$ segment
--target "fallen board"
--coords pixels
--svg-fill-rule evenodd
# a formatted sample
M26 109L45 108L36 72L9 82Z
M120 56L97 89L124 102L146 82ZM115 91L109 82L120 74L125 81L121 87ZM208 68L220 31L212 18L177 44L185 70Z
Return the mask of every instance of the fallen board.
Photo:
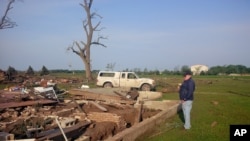
M0 109L7 108L12 108L16 107L29 106L41 104L42 105L48 104L52 104L57 103L57 101L49 100L44 99L44 100L29 101L19 102L15 102L1 103L0 105Z

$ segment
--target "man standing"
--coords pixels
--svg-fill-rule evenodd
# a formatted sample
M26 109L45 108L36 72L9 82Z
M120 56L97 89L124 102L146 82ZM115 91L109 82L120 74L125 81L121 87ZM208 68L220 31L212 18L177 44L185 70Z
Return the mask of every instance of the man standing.
M192 107L193 100L194 98L195 84L194 80L192 78L192 72L190 71L186 71L183 76L184 76L184 80L181 86L180 85L179 96L181 101L183 113L184 114L184 118L185 122L184 127L186 129L190 129L191 127L190 118L190 114Z

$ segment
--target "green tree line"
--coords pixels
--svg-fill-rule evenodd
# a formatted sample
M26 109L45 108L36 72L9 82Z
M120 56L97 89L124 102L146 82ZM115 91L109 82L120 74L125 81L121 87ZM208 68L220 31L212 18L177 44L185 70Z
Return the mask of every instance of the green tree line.
M226 75L231 74L250 74L250 68L247 67L243 65L226 65L222 66L216 66L210 67L208 71L206 72L201 72L200 76L201 75L218 75L222 74ZM185 71L190 69L191 68L186 65L185 65L180 68L181 69L175 68L174 70L170 70L166 69L162 71L156 69L154 70L149 70L146 68L142 70L140 68L128 69L122 70L125 71L131 71L135 72L140 75L180 75ZM26 75L32 75L39 74L40 76L47 75L51 73L85 73L85 70L74 70L60 69L50 70L45 67L46 66L42 66L41 70L37 71L34 71L34 70L30 65L27 70L25 72ZM6 69L6 75L7 75L9 80L12 80L14 76L21 72L23 73L23 71L17 71L14 67L10 66L9 67L7 71ZM94 74L99 72L99 70L93 70L92 73L94 73Z

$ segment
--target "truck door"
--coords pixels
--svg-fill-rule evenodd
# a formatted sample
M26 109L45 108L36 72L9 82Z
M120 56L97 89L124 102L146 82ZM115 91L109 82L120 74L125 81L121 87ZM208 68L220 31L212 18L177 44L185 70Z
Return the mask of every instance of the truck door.
M120 75L120 87L128 87L126 85L127 81L127 77L125 72L122 72Z
M129 87L138 88L139 87L138 80L137 76L133 73L127 73L127 86Z

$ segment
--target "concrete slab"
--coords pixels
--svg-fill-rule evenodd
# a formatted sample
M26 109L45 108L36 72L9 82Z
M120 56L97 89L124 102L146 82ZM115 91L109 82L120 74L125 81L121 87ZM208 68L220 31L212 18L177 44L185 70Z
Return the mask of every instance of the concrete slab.
M147 91L137 91L139 92L139 96L137 100L142 101L148 101L157 99L162 97L162 93L161 92Z
M174 105L179 103L179 100L164 100L162 101L143 101L143 107L149 109L161 110L165 110L170 109L168 108ZM142 102L137 101L137 103L133 106L136 107L140 107L141 105L140 103Z

